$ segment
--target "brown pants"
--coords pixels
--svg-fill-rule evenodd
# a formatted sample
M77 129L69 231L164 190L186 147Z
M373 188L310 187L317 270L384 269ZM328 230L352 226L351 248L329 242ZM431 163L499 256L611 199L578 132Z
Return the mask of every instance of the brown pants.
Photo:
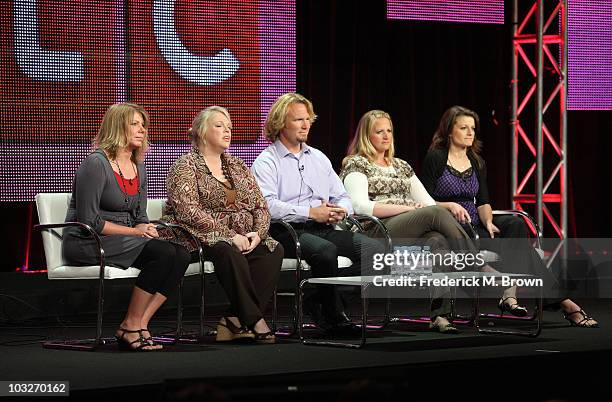
M230 302L230 306L227 316L237 316L243 325L252 326L263 317L264 312L278 281L284 252L282 245L278 244L274 251L270 252L266 246L261 244L248 254L243 254L226 242L220 241L212 247L204 246L204 254L206 259L213 262L216 274Z

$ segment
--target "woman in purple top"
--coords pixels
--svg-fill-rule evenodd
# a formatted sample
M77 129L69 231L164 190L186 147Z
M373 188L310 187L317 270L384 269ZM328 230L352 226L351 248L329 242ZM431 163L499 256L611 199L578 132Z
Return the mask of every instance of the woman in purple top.
M486 165L480 154L482 144L476 137L479 127L478 114L461 106L453 106L444 113L433 137L430 149L424 161L421 179L426 189L439 205L449 210L459 222L473 225L488 249L492 249L501 255L505 272L528 273L543 278L546 288L557 289L552 305L560 306L563 311L565 319L573 326L586 327L597 327L597 321L590 317L572 300L560 294L556 280L527 240L528 234L522 219L514 216L493 216L490 203L486 179ZM499 307L502 312L507 311L515 315L525 315L526 311L513 296L500 300ZM521 239L516 241L492 241L496 236L511 239Z

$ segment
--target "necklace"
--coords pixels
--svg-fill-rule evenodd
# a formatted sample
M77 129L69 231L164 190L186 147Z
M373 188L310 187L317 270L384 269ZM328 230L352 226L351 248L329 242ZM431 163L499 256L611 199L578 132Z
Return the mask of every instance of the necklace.
M128 196L129 196L127 191L126 180L118 163L115 159L110 161L115 164L118 170L118 172L120 176L123 188L122 192L124 193L126 205L128 202ZM134 185L132 180L138 178L138 173L136 169L132 163L131 164L135 174L134 178L130 179L127 180L130 186ZM140 190L140 186L138 186L138 196L140 196ZM138 199L140 204L140 197ZM141 205L138 205L138 210L140 206Z
M224 187L229 190L234 190L235 188L233 177L231 176L229 167L226 159L224 154L220 155L222 173L226 180L226 182L223 182L213 175L211 170L206 162L206 160L199 150L196 154L201 158L206 168L207 173L211 175L216 181Z

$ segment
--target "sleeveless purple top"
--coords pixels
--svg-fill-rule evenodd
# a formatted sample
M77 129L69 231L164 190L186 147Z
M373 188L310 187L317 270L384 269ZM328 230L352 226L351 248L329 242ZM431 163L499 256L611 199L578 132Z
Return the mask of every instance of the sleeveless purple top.
M480 224L480 220L478 216L475 200L479 190L479 183L473 168L471 167L462 172L460 172L450 166L447 165L437 182L434 192L433 197L438 200L438 199L450 202L456 202L466 209L471 218L472 224L476 225Z

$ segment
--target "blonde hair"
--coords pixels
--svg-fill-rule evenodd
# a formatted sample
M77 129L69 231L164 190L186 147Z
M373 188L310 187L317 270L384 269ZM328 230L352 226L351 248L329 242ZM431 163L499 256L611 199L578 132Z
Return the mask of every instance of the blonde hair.
M278 98L271 107L264 124L264 134L266 138L272 142L276 141L282 129L285 125L285 121L288 113L288 106L295 103L300 103L305 105L310 118L311 123L314 123L317 117L313 109L312 103L305 97L297 93L286 93Z
M149 116L142 106L132 103L117 103L110 106L105 113L99 131L93 141L94 147L100 148L106 152L110 159L115 159L119 150L128 146L128 138L129 128L135 113L139 113L142 117L145 130L145 137L141 147L133 151L131 157L132 161L143 161L149 146L148 139Z
M392 132L389 150L385 152L384 160L385 159L389 165L393 162L394 154L394 147L393 124L389 114L381 110L372 110L365 113L361 118L359 122L354 136L347 150L347 155L342 162L342 166L346 165L351 157L358 155L366 158L372 163L378 153L372 144L369 135L375 121L380 118L385 118L389 120Z
M191 127L189 130L190 138L193 145L197 147L200 145L206 145L206 140L205 136L208 125L208 121L214 113L220 113L224 115L227 119L231 121L231 119L228 110L224 107L213 105L199 112L194 119Z

